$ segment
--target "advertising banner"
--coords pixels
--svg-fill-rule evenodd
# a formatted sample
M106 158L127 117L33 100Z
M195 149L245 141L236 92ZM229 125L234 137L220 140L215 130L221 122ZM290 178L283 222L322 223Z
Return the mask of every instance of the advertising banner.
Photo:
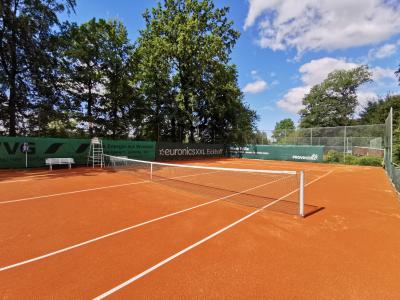
M87 163L87 158L90 147L90 139L54 138L17 137L0 137L0 168L24 168L26 164L30 167L40 167L45 165L45 158L73 158L76 164L83 165ZM112 155L125 156L138 159L147 160L155 160L155 142L130 141L124 140L108 140L104 139L103 142L104 153Z
M226 153L224 145L212 144L192 144L170 143L157 143L156 159L160 161L177 160L183 160L204 159L211 158L224 157Z
M249 145L243 149L242 157L247 158L259 159L272 160L286 160L295 161L318 162L323 162L323 156L324 146L310 146L288 145Z

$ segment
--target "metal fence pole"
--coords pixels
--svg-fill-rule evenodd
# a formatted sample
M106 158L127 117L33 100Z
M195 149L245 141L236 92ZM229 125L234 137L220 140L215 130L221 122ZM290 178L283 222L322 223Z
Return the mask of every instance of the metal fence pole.
M304 171L300 171L300 189L299 194L300 192L299 198L300 196L299 207L299 212L300 216L304 217Z
M343 160L345 164L346 160L346 126L344 126L344 151L343 149L344 160Z

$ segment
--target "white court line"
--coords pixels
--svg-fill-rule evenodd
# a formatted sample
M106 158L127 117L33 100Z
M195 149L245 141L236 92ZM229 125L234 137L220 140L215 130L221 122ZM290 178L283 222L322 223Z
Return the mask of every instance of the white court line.
M25 179L19 179L3 181L1 182L0 180L0 184L9 183L21 182L28 181L33 181L40 177L58 176L60 178L72 175L79 174L77 175L82 175L87 174L80 171L71 171L68 173L63 172L61 173L47 173L49 174L37 173L40 175L36 175L20 176L23 178L27 178ZM92 172L89 174L96 174L97 172ZM101 172L99 171L98 171L99 174Z
M117 286L98 296L93 300L99 300L103 299L107 297L130 284L144 276L159 268L164 265L194 248L217 236L238 224L242 222L263 210L268 207L278 202L296 192L299 189L297 189L262 207L263 208L258 209L225 227L224 227L208 236L197 242L189 246L169 257L135 276ZM327 176L333 172L333 169L331 171L322 175L305 185L305 187Z
M21 182L32 181L35 179L26 179L22 180L11 180L13 181L9 180L7 181L3 181L1 182L0 180L0 184L5 184L14 183Z
M0 206L2 204L6 204L20 202L33 200L52 197L67 195L75 194L85 192L100 190L111 188L121 187L139 184L145 183L149 183L152 181L148 180L145 180L147 181L142 181L131 183L122 184L106 186L95 188L86 189L60 193L44 195L25 198L18 199L14 200L4 201L0 202Z
M289 169L286 167L291 167L290 169L301 171L301 170L305 169L308 171L318 171L325 172L334 168L338 166L325 164L317 162L317 163L312 162L300 161L276 161L280 163L278 164L279 163L273 164L275 163L269 164L269 162L273 162L274 160L252 159L250 161L246 160L242 162L234 160L230 161L220 161L221 164L229 165L230 164L238 165L236 164L243 165L258 166L272 168L281 167L286 169L283 170ZM307 163L311 165L314 164L318 164L323 168L318 168L318 165L316 165L316 168L310 168L309 165L300 167L295 165L297 163ZM261 165L256 162L265 162L265 163ZM254 163L251 163L251 161L255 161ZM328 168L324 168L328 166L330 167Z
M226 199L267 185L268 185L292 176L286 176L270 182L239 192L226 196L216 199L210 201L199 205L194 206L172 213L153 219L144 222L128 227L91 239L84 242L60 249L56 251L52 252L30 259L6 266L0 268L0 272L3 271L21 266L30 263L71 250L94 242L103 239L137 228L158 221L198 208L204 206L214 203L218 201Z
M60 196L74 194L83 192L87 192L105 189L112 188L121 187L140 184L145 183L150 183L153 181L149 180L145 180L145 181L115 185L106 186L95 188L86 189L67 192L53 194L37 196L13 200L5 201L0 202L0 205L3 204L13 203L27 201L38 199ZM206 175L218 172L216 171L212 172L209 172L191 175L179 176L166 179L158 180L159 181L174 179L178 178L182 178L200 175Z
M86 189L67 192L53 194L30 197L12 200L4 201L0 202L0 205L3 204L15 203L20 202L28 201L45 198L60 196L74 194L83 192L87 192L105 189L112 188L121 187L140 184L144 183L148 183L153 182L150 180L144 180L146 181L142 181L131 183L121 184L117 185L113 185L95 188ZM223 171L214 171L212 172L206 172L197 174L178 176L164 179L156 180L158 181L153 180L154 182L175 179L180 178L184 178L202 175L206 175L221 172Z

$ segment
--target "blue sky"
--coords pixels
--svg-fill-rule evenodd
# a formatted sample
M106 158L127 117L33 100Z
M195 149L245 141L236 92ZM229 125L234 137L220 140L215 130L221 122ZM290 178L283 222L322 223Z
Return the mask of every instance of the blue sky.
M361 87L358 93L359 99L359 110L366 101L375 99L388 93L399 93L400 89L394 72L400 63L400 1L396 0L277 0L214 0L217 7L227 6L231 8L229 18L234 21L234 28L242 33L232 54L232 62L237 65L239 73L239 85L244 93L245 100L260 116L258 127L262 129L273 129L275 123L284 118L292 118L295 122L299 121L297 112L301 107L301 100L310 87L323 81L328 73L336 69L349 69L361 64L368 64L373 75L374 82ZM76 13L62 18L79 23L85 22L92 18L120 18L128 29L130 37L133 41L138 37L140 29L144 28L142 14L145 9L153 6L158 2L154 0L77 0Z

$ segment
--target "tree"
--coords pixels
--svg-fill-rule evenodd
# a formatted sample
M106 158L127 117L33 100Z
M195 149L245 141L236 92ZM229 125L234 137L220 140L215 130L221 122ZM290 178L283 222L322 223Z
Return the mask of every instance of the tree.
M125 27L120 21L114 20L109 20L104 28L105 32L103 33L104 37L102 48L100 49L102 60L101 66L103 79L102 79L105 90L103 95L99 101L99 117L96 122L103 127L103 135L110 135L114 138L119 137L128 137L132 123L135 118L138 107L136 107L138 94L133 77L136 69L133 59L134 47L130 44L127 31Z
M400 162L400 95L387 95L386 97L377 101L371 102L373 101L368 102L360 114L359 123L364 125L377 124L384 124L387 117L391 108L393 108L393 158L395 162Z
M2 0L0 8L0 95L2 107L7 109L0 117L3 117L2 123L8 128L8 135L14 136L26 127L30 116L32 116L32 110L40 100L51 94L48 89L53 87L52 73L53 59L52 55L55 45L54 32L61 25L56 14L74 8L75 0L58 1L54 0L39 1L19 0Z
M371 81L371 74L367 66L361 66L350 70L339 70L331 72L325 80L321 84L315 85L303 100L304 109L300 111L301 120L299 125L304 128L311 127L328 127L349 125L354 114L358 102L356 93L359 86L367 82Z
M358 120L357 120L359 124L363 125L380 124L384 123L389 113L391 107L393 108L394 114L393 118L394 124L396 128L400 126L400 95L387 95L385 98L379 99L376 101L370 101L363 107Z
M254 140L254 144L256 144L265 145L270 143L267 133L264 131L256 130Z
M276 123L273 133L272 137L276 140L277 143L285 143L287 137L295 130L295 126L293 121L289 118L286 118Z
M145 128L146 135L157 136L162 135L164 139L176 141L202 141L207 142L225 140L233 138L243 139L244 135L251 134L254 127L255 113L250 111L243 103L243 97L237 83L237 76L236 67L229 64L230 54L240 33L232 29L232 22L227 19L228 8L216 9L211 0L164 0L163 5L159 3L152 11L146 11L144 15L146 27L140 34L138 50L141 55L150 55L143 58L139 71L141 79L140 83L148 109L152 114L149 118ZM251 129L241 135L236 131L239 126L244 130ZM155 62L160 62L160 68L155 70L157 66ZM161 86L162 96L157 90ZM237 109L232 113L233 107Z
M73 116L81 122L84 128L88 128L89 134L91 137L95 132L100 130L96 121L99 113L96 109L100 100L104 93L104 79L102 67L104 60L103 56L105 52L104 48L106 43L107 22L103 19L97 20L94 18L80 26L72 26L67 34L65 38L69 41L69 47L65 50L63 68L67 83L65 87L70 97L71 105L71 110L74 111Z

